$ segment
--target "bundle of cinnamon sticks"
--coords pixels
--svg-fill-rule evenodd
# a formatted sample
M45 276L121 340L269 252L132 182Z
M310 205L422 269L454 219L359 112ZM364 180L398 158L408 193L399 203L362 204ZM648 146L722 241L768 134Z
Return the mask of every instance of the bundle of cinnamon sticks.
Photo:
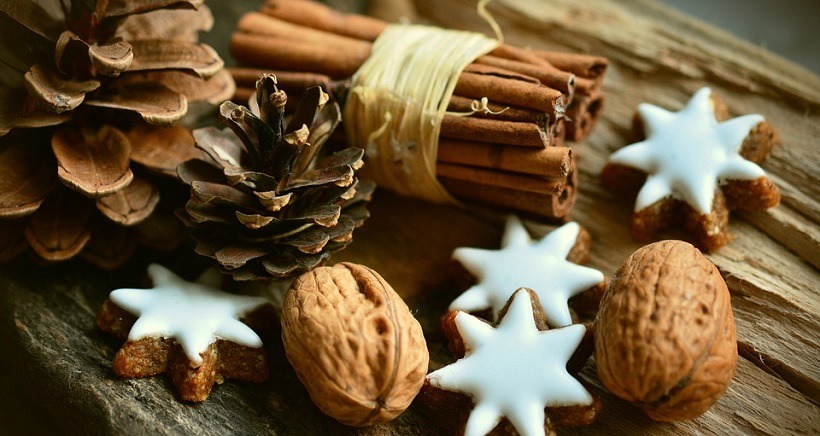
M504 44L470 64L461 75L448 108L451 112L472 112L476 101L487 98L489 111L479 111L469 117L445 115L441 125L437 171L438 180L453 196L556 220L566 219L574 204L576 180L575 160L569 147L564 146L564 138L578 142L590 131L596 120L602 101L600 89L607 63L606 59L593 56L522 49ZM251 12L242 17L231 41L231 52L243 67L231 70L237 85L236 100L246 102L259 75L268 71L276 74L281 88L296 100L307 87L320 85L333 95L343 96L349 79L369 56L373 42L389 24L381 20L361 15L342 13L308 0L268 0L259 12Z

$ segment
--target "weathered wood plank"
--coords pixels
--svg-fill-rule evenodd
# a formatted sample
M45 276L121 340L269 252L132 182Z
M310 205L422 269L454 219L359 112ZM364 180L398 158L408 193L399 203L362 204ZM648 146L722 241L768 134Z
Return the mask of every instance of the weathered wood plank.
M195 407L177 402L167 379L161 376L140 380L122 380L111 374L110 363L118 345L95 328L94 315L109 289L139 282L145 262L144 258L117 275L68 268L52 272L48 277L37 277L33 266L3 267L1 286L7 290L0 298L0 337L10 338L8 353L13 356L15 369L66 429L76 431L93 424L102 433L207 433L220 434L283 432L305 434L434 434L436 429L413 409L390 425L361 430L343 428L315 409L279 350L272 355L274 365L271 383L262 386L229 381L216 387L207 401ZM383 193L374 201L371 223L376 231L364 232L339 259L364 262L381 272L407 299L410 306L424 324L434 359L440 363L450 359L438 328L438 318L458 291L443 268L455 246L498 246L500 227L471 217L468 213L443 206L433 206ZM597 381L593 364L587 366L583 375L594 384L605 402L604 413L594 426L580 430L589 435L644 429L659 434L761 431L776 434L779 428L817 432L817 408L783 381L742 359L728 394L709 412L696 420L675 424L654 423L635 408L605 392ZM763 419L776 402L781 411L775 419ZM435 245L419 235L434 228ZM595 240L594 251L596 259L606 246Z
M762 213L742 213L743 218L760 230L765 232L774 239L794 252L805 261L816 268L820 268L820 230L816 224L788 207L777 207Z

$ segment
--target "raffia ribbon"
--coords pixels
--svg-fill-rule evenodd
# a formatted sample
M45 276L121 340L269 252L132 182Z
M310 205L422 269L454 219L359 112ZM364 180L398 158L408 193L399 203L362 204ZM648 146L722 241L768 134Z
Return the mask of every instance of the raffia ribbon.
M436 202L456 202L436 178L436 162L441 121L462 71L477 58L490 52L499 45L499 41L477 33L442 29L428 26L395 24L388 27L373 44L371 55L354 76L344 111L348 144L365 144L370 162L368 172L377 182L398 193Z

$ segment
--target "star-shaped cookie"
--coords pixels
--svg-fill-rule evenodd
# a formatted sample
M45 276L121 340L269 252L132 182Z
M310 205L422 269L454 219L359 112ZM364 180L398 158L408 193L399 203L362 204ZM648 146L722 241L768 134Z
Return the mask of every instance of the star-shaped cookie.
M497 319L499 313L511 295L511 291L523 287L533 290L538 296L544 307L548 324L552 327L565 326L573 323L568 304L569 298L589 289L603 285L605 278L600 271L573 263L567 260L581 233L581 227L572 221L553 231L540 240L533 241L519 219L514 216L509 216L500 250L490 250L474 248L457 248L452 257L476 278L477 283L452 302L449 309L471 312L491 309L493 319Z
M464 435L481 435L489 433L506 417L510 424L522 435L536 435L553 434L555 425L589 425L595 418L602 404L568 371L568 363L574 357L588 330L582 323L551 330L546 329L537 296L526 289L519 289L513 294L498 325L494 327L482 320L464 312L451 313L444 317L443 326L448 338L455 341L454 351L458 354L461 349L464 356L452 364L428 374L422 402L435 399L440 390L457 392L469 396L474 404L464 427ZM575 361L573 370L578 370L589 355L590 347L583 347L585 355L580 365ZM459 417L459 413L454 411L450 417Z
M112 292L98 315L98 327L126 341L114 358L113 369L116 374L126 378L145 377L168 371L183 400L190 401L205 401L214 383L229 378L258 382L266 381L268 374L268 364L262 340L256 331L269 333L276 321L272 305L264 298L229 294L218 290L219 275L216 271L207 273L196 283L186 281L160 265L153 264L148 267L148 274L153 282L153 289L118 289Z
M696 92L684 108L675 113L650 104L639 104L637 130L645 132L645 139L622 148L611 155L602 175L604 184L618 190L634 190L629 185L640 182L644 173L645 179L637 196L632 222L632 232L638 239L651 239L662 228L681 223L692 233L696 243L702 249L715 250L729 241L728 229L729 209L757 210L771 207L779 203L779 190L756 163L768 156L777 141L777 134L761 115L746 115L720 122L726 115L726 109L709 88L703 88Z

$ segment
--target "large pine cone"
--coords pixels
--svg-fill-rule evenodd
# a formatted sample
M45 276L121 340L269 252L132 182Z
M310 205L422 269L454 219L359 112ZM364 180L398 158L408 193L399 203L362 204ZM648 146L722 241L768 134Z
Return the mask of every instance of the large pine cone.
M201 0L142 0L124 1L0 0L0 109L0 184L0 261L6 261L27 250L44 262L57 262L81 256L102 267L115 268L126 261L138 241L156 248L172 248L182 235L182 228L170 211L182 204L171 201L176 195L174 183L157 180L157 173L175 177L175 165L198 155L189 129L172 125L186 114L189 103L200 100L215 104L229 97L236 88L220 57L209 46L197 43L197 32L210 29L214 19Z
M220 106L220 118L230 129L205 128L193 132L198 146L210 159L188 161L178 168L179 177L191 186L191 198L180 216L193 230L193 237L198 241L197 252L216 260L222 270L239 280L288 277L314 268L352 240L352 232L369 216L365 206L373 191L374 184L356 179L355 171L362 166L363 149L347 148L332 154L323 153L322 146L340 121L340 109L319 87L307 89L286 128L284 122L285 92L277 89L275 75L264 75L257 82L255 114L249 109L227 101Z

